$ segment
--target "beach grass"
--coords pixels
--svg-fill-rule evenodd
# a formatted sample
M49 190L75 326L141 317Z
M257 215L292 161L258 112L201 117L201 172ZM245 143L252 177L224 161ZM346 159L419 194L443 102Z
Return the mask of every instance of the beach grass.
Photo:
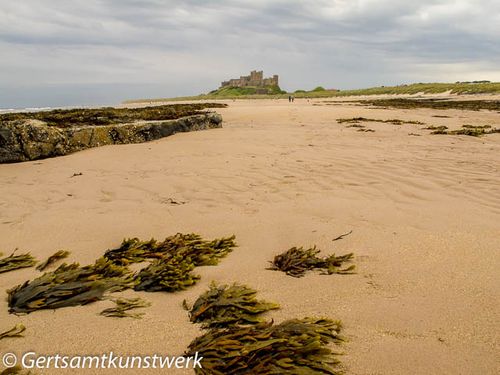
M283 92L278 88L270 90L268 94L257 94L256 89L251 87L245 88L224 88L213 91L207 94L170 98L135 99L125 101L124 104L139 103L151 103L169 101L187 101L206 100L229 99L286 99L290 94L297 98L320 98L373 95L402 95L431 94L448 93L460 95L483 94L500 94L500 82L458 82L454 83L417 83L405 85L393 86L383 86L361 89L347 90L325 89L319 86L309 91L303 90L296 90L292 93Z

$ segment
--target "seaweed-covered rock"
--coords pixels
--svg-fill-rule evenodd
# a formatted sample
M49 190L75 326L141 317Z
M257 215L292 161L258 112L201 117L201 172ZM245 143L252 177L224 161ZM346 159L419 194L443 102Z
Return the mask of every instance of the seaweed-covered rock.
M141 143L169 136L179 132L184 132L222 127L222 118L218 113L210 112L181 117L177 119L157 120L136 120L126 123L113 123L106 125L97 125L51 126L46 122L35 119L17 119L9 121L4 120L0 121L0 163L20 162L64 155L89 148L106 145L136 143Z

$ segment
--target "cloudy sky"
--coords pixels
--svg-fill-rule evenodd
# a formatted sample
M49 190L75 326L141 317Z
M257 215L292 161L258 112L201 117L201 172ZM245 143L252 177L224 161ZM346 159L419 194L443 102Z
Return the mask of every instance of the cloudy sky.
M215 89L222 80L244 74L253 69L263 69L266 76L279 73L282 88L287 90L310 89L319 86L344 89L415 82L471 80L500 80L500 0L275 0L172 1L164 0L0 0L0 108L79 105L115 104L126 99L144 97L166 97L197 94Z

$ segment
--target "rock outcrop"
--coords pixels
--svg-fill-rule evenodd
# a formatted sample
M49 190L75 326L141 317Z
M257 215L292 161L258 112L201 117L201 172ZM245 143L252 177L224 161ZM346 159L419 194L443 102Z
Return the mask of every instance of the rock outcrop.
M7 163L27 161L64 155L89 148L107 145L145 142L169 136L179 132L185 132L222 127L222 117L215 112L201 114L183 117L172 120L146 121L139 121L128 123L99 126L62 127L49 126L43 121L31 119L9 121L0 124L0 163Z

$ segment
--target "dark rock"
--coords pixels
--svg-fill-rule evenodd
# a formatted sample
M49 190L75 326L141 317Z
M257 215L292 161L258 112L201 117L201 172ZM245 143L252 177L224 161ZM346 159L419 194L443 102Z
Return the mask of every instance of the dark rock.
M201 114L183 117L172 120L146 121L137 121L129 123L107 125L63 127L47 126L46 122L30 119L4 122L0 124L0 163L19 162L40 159L69 154L84 149L106 145L136 143L141 143L169 136L179 132L185 132L222 127L222 117L215 112Z

